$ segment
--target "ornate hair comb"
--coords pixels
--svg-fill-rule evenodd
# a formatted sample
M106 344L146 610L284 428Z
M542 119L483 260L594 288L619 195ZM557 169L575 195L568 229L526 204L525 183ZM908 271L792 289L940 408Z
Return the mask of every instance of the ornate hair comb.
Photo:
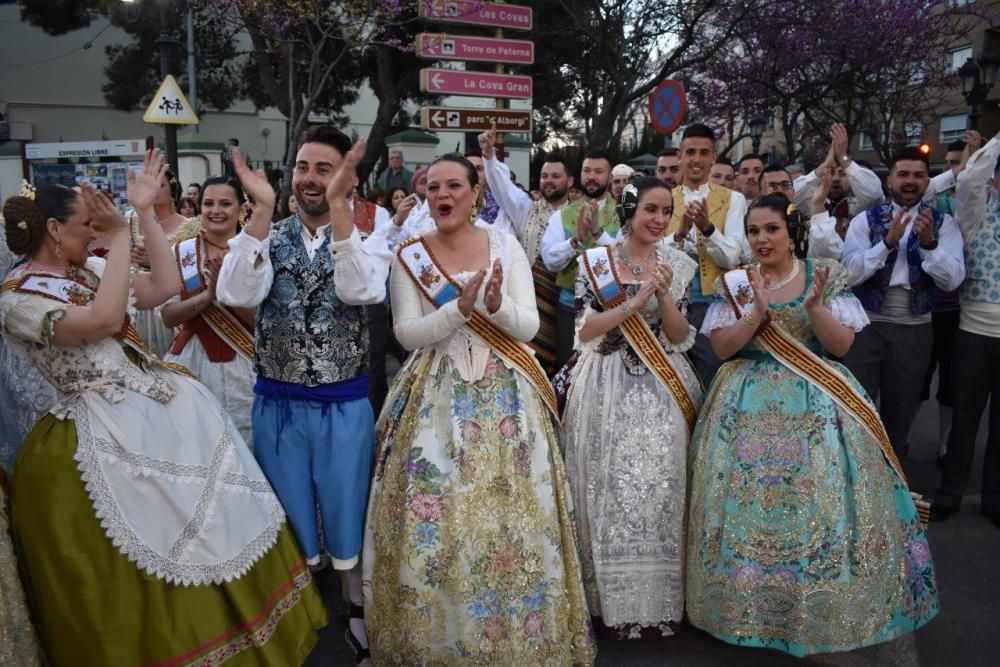
M33 201L35 200L36 194L36 189L31 183L26 180L22 180L22 185L21 189L20 196L25 197Z

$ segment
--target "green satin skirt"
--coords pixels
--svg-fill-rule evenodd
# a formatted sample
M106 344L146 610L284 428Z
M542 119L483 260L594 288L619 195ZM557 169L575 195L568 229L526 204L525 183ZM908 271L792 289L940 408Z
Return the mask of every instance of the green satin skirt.
M15 548L25 580L25 588L43 646L50 663L56 667L139 665L177 666L225 663L229 666L301 665L317 642L317 630L328 623L327 612L297 544L286 523L281 529L276 544L241 578L219 585L183 586L169 584L140 570L114 547L99 524L73 457L78 442L74 422L46 415L28 435L20 449L13 483L12 520Z

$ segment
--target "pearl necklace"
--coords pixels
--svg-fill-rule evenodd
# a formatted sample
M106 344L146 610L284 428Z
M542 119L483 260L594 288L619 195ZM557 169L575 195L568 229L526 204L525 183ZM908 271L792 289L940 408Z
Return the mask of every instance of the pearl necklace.
M645 272L656 253L656 246L654 245L645 259L637 265L632 264L624 248L624 243L618 246L618 254L621 261L637 280Z
M788 275L781 280L775 281L766 280L765 283L768 289L772 291L776 291L789 284L798 275L800 268L800 261L796 258L794 258L792 268Z

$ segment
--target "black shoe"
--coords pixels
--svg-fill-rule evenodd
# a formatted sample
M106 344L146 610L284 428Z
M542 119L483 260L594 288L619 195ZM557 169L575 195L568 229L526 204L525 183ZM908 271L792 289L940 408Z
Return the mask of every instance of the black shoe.
M936 503L931 506L930 513L930 520L933 522L941 522L946 521L959 510L958 509L940 505Z
M1000 512L983 512L983 515L988 519L998 528L1000 528Z
M371 664L371 656L370 649L362 646L349 627L345 634L345 639L354 654L354 664L359 665L364 664ZM364 620L364 610L362 606L353 603L349 603L350 607L349 618L355 618Z

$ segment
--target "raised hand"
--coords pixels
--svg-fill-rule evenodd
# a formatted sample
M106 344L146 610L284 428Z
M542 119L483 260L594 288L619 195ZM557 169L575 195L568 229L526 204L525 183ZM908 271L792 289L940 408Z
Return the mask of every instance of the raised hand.
M159 150L155 149L146 152L142 169L138 174L130 168L127 175L127 195L129 203L138 211L148 209L153 206L162 184L162 180L167 167Z
M591 229L589 217L591 212L591 210L586 204L581 207L576 219L575 224L576 229L575 234L576 238L581 242L586 239Z
M485 131L478 135L478 139L482 154L484 158L491 158L494 153L494 147L496 139L496 124L495 120L492 120L490 129Z
M914 221L914 233L917 234L920 245L927 247L933 245L935 240L933 224L933 216L929 208L922 208L919 212Z
M96 189L93 184L86 182L80 185L81 194L89 215L92 227L96 231L100 233L109 233L124 229L127 225L123 216L104 193Z
M247 164L243 150L235 149L233 153L232 163L238 178L245 193L258 205L273 212L276 200L276 196L274 190L268 181L263 170L251 170Z
M894 218L884 240L885 245L891 249L896 249L903 234L910 222L907 219L908 207L901 207Z
M803 303L807 313L812 313L815 309L823 307L823 298L830 275L830 270L827 266L816 270L814 274L812 283Z
M486 275L486 269L480 269L466 284L462 289L461 294L458 299L458 307L461 313L466 317L470 316L474 308L477 297Z
M397 226L402 226L415 206L417 198L415 194L411 194L403 199L392 219L394 224Z
M344 157L327 187L326 194L327 201L332 208L342 204L346 206L346 199L355 186L356 168L364 155L366 144L365 139L359 138Z
M770 300L770 295L763 278L759 271L753 267L747 270L751 286L754 293L754 311L757 321L762 321L769 308Z
M587 218L590 228L590 232L595 238L599 236L601 232L599 214L599 202L596 200L585 200L584 208L589 210Z
M656 283L656 298L662 299L668 296L670 287L672 283L673 273L672 269L668 264L662 263L657 263L653 273L653 278Z
M845 168L847 166L841 163L841 159L848 154L848 137L846 129L844 125L840 123L834 123L831 127L831 147L834 152L834 156L835 164Z
M812 210L813 214L821 212L825 209L826 202L832 182L832 168L822 166L819 170L820 182L812 198Z
M489 313L494 314L500 308L502 301L502 293L503 271L500 259L498 257L493 264L493 273L486 287L484 298L484 303Z

